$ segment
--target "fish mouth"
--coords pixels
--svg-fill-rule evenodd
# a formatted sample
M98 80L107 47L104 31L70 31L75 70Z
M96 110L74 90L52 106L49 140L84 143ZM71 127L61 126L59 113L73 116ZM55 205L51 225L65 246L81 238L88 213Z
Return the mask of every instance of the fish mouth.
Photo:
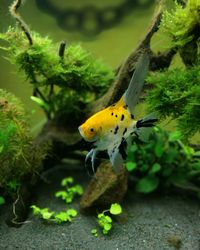
M80 125L78 128L80 135L84 138L85 138L83 130Z

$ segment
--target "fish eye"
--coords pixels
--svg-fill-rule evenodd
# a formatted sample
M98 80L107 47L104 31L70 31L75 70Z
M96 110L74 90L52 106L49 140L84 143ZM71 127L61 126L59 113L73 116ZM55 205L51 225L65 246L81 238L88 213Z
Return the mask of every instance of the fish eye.
M90 128L90 132L94 132L94 128Z

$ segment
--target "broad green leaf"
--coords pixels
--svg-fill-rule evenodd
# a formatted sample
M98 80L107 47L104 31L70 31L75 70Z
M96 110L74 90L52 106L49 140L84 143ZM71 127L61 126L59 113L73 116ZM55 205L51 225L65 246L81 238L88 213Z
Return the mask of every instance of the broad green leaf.
M134 162L127 162L126 165L127 170L129 171L133 171L137 166L138 165Z
M78 212L74 209L68 209L67 212L67 214L73 217L76 217L77 213Z
M107 215L107 216L104 217L106 223L111 223L112 222L112 218L111 217Z
M139 180L136 186L136 191L140 192L141 193L149 193L153 191L158 187L159 183L159 179L155 176L147 176Z
M95 236L96 238L98 236L98 232L97 229L92 229L91 232L91 234Z
M65 200L67 196L67 192L65 191L59 191L55 193L55 197L59 198L60 197L64 200Z
M71 177L66 177L68 178L64 178L61 182L61 186L67 186L68 184L72 184L74 181L75 180Z
M43 219L48 220L53 216L54 212L44 211L46 212L42 212L41 214Z
M110 209L110 213L114 215L117 215L122 213L122 208L120 204L116 203L115 203L111 205Z
M34 216L35 215L40 215L41 213L41 209L35 205L31 205L33 206L29 206L32 208Z
M74 187L77 194L82 195L83 193L83 189L81 185L75 185Z
M163 141L159 141L156 143L155 150L155 154L159 159L163 154L164 150L164 146L162 142Z
M0 196L0 205L1 205L5 204L5 200L4 197Z
M104 229L107 231L111 230L112 226L112 224L108 223L104 225Z
M59 212L59 213L55 215L55 219L57 223L60 223L70 221L70 216L66 213L68 212Z
M3 151L4 147L4 145L1 145L0 148L0 155Z
M32 98L30 99L37 103L40 107L48 111L49 111L50 108L48 104L40 98L33 96L29 97Z
M154 174L160 171L161 169L161 167L159 163L154 163L149 173L152 174Z
M169 140L168 138L169 142L173 142L177 140L181 139L182 135L183 134L179 131L176 131L169 133Z

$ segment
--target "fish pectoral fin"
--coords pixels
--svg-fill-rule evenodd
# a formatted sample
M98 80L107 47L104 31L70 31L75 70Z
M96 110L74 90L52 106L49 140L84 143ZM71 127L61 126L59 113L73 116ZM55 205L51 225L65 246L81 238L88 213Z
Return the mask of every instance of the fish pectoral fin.
M88 165L91 166L92 166L93 175L95 172L95 162L96 156L98 151L94 149L91 149L86 156L85 160L85 164L86 168ZM89 161L89 164L88 163Z
M117 149L111 151L110 153L108 150L109 157L112 164L113 168L116 173L120 173L119 172L123 164L123 158L120 152L119 153L119 148L115 148Z

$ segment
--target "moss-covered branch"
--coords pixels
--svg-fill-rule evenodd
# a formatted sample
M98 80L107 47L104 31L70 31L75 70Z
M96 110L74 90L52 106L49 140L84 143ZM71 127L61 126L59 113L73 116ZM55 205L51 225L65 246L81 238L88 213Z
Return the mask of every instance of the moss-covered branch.
M30 45L34 44L33 43L33 40L30 33L29 29L27 25L22 18L18 12L18 10L20 7L22 3L22 0L15 0L10 7L10 12L11 14L16 20L19 24L21 28L25 34L28 40Z

